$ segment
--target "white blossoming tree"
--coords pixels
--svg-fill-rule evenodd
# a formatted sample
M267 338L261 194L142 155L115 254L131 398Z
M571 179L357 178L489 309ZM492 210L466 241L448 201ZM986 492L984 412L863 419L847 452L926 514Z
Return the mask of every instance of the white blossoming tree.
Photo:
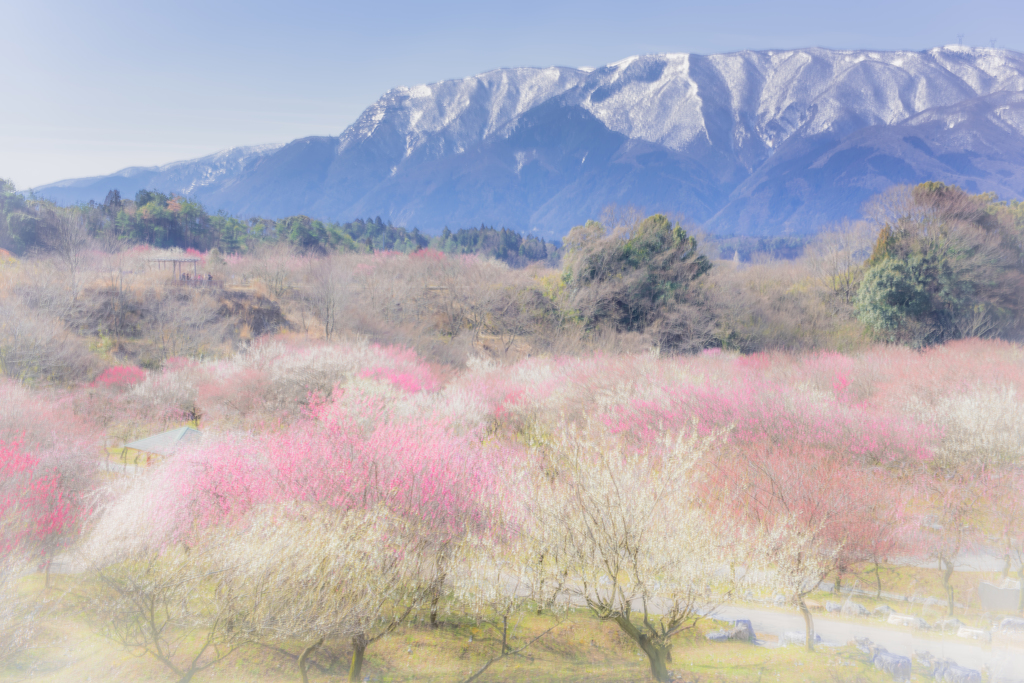
M534 524L560 532L560 550L544 561L553 562L564 577L566 593L600 619L612 621L646 654L654 680L669 681L672 638L708 615L732 592L732 581L728 568L739 549L721 523L706 518L695 498L695 464L710 449L712 439L681 435L652 447L638 447L590 422L581 426L561 425L537 449L540 459L536 491Z
M349 680L360 681L365 648L389 634L426 600L431 577L423 574L422 569L434 565L423 551L421 542L401 520L381 509L340 511L310 506L278 506L252 512L244 529L227 528L217 531L224 540L219 546L224 564L235 562L240 583L260 592L256 610L251 617L260 642L300 642L305 644L297 659L302 682L307 682L310 657L327 641L350 638L352 653Z

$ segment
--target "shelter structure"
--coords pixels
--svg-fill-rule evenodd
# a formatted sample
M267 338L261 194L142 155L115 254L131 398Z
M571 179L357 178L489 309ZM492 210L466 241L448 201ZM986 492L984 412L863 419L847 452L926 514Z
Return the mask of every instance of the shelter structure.
M180 447L187 444L200 442L203 433L193 428L186 426L157 434L126 444L124 450L131 449L147 453L165 456L171 455Z
M191 256L161 256L159 257L152 257L145 259L150 263L156 263L158 269L163 269L168 263L172 270L172 279L178 280L187 271L189 263L191 266L193 279L198 279L198 266L199 258Z

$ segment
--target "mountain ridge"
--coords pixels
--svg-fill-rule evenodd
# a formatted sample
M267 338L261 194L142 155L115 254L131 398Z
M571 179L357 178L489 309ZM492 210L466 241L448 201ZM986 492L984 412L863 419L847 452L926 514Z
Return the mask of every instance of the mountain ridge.
M1009 197L1024 196L1024 57L1009 50L950 46L918 52L809 49L746 51L717 55L670 54L633 56L599 68L525 67L492 70L475 76L389 90L338 136L302 138L286 144L241 148L154 169L127 169L111 176L65 181L35 189L40 195L64 201L100 200L120 177L127 195L139 181L165 191L190 192L212 207L237 213L279 216L298 212L336 220L372 214L434 233L443 227L489 223L555 237L614 202L682 213L722 234L807 234L824 223L856 214L865 198L894 183L938 179ZM896 138L920 138L917 147Z

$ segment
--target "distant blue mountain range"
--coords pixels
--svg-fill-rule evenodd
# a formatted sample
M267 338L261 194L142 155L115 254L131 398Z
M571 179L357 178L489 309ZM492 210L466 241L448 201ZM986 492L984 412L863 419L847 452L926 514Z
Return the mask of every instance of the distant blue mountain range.
M231 149L200 159L150 168L129 168L109 176L62 181L34 189L38 195L62 202L100 201L115 187L127 198L142 188L193 195L212 209L268 217L302 214L336 220L371 215L429 232L484 223L557 238L610 204L681 213L723 235L809 234L829 222L858 215L863 201L893 184L943 180L973 192L992 191L1004 198L1024 198L1024 55L1009 50L950 47L920 52L841 51L821 49L744 52L710 56L675 54L634 57L597 69L509 67L464 79L391 90L337 137L307 137L285 144Z

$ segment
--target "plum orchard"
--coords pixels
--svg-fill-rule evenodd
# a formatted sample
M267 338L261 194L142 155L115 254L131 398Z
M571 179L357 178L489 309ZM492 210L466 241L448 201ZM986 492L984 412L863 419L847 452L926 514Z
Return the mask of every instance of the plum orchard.
M75 578L95 630L136 654L147 654L184 682L243 647L265 644L294 651L299 680L327 653L346 652L350 680L360 680L376 643L406 624L436 625L463 615L494 628L500 642L477 672L533 643L516 629L524 613L540 610L557 618L578 607L616 625L647 657L653 679L668 680L677 637L741 589L766 599L782 593L806 617L809 647L814 629L805 598L827 578L870 569L881 592L883 566L897 557L915 556L954 566L962 554L997 538L1009 572L1021 573L1020 436L1023 432L1024 351L1007 343L964 341L920 352L886 346L855 355L736 355L720 352L668 359L654 355L533 358L505 367L475 360L459 373L430 366L408 350L353 343L296 345L278 341L253 345L230 360L174 360L159 371L119 368L89 386L49 394L6 383L0 389L17 400L0 402L0 429L4 429L2 537L7 557L41 561L72 545L90 568ZM107 477L101 486L68 453L80 452L38 426L56 419L82 430L163 427L186 416L200 416L205 440L128 477Z

